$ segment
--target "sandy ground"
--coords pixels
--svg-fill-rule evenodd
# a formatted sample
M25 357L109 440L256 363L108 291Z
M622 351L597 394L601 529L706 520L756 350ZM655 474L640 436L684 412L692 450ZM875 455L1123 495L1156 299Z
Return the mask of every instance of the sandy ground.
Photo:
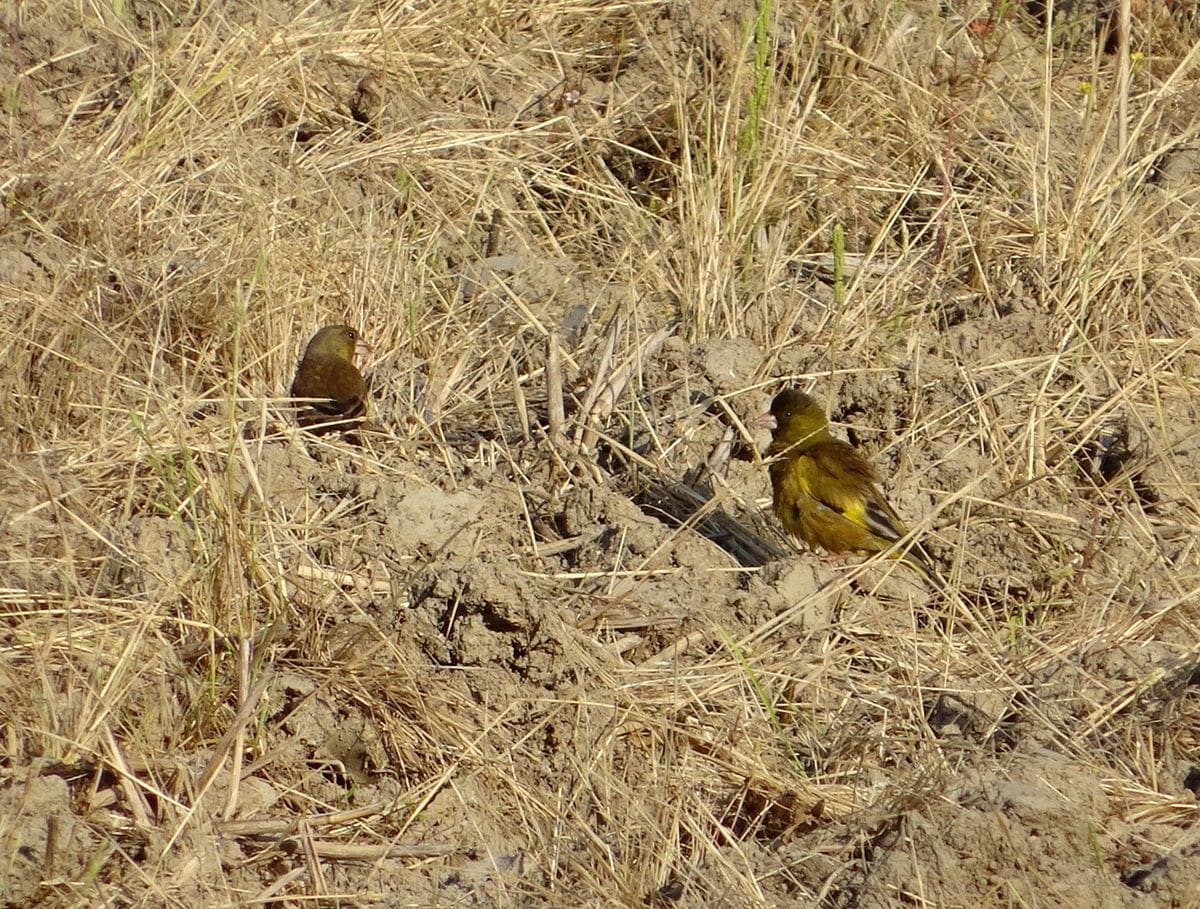
M1089 23L1048 42L1032 17L962 9L786 6L770 19L773 84L760 166L736 167L751 77L755 7L741 2L446 8L346 4L85 8L25 1L7 14L0 265L4 472L0 472L0 905L775 906L1200 907L1200 692L1196 296L1197 77L1194 22L1137 9L1138 70L1126 150L1102 93L1117 63L1093 48ZM934 553L950 588L935 590L897 564L828 563L788 541L763 507L770 493L753 419L785 383L810 387L883 473L887 493ZM345 319L371 340L372 425L358 444L297 434L280 399L308 334ZM834 268L829 219L846 226L848 256Z

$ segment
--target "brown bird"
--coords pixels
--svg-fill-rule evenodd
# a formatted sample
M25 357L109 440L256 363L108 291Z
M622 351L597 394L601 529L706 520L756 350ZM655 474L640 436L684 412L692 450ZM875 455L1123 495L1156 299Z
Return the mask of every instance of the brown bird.
M367 385L353 361L356 346L361 340L358 332L348 324L322 327L308 343L291 386L290 395L294 398L314 399L297 410L297 420L301 427L318 434L356 429L364 422L367 412Z
M908 533L906 526L879 490L877 474L867 459L848 443L832 437L825 412L812 397L796 389L787 389L774 397L769 412L762 417L764 424L773 426L773 437L767 453L773 490L773 510L786 529L809 545L834 553L852 552L863 556L892 550ZM938 579L925 552L915 543L905 550L896 549L892 557L901 559L932 581Z

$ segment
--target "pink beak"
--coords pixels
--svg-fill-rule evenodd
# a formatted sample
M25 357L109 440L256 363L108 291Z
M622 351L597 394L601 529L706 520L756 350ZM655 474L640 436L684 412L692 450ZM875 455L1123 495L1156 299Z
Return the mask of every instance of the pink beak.
M777 428L777 421L773 414L769 411L759 415L753 422L754 427L772 431Z

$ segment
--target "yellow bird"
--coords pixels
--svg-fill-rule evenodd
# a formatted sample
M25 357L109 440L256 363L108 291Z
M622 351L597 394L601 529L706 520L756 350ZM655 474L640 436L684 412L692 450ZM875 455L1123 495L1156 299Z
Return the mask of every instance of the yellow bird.
M834 553L852 552L864 556L889 551L908 534L907 527L879 490L877 474L867 459L848 443L832 437L825 412L812 397L796 389L787 389L777 394L762 421L773 428L773 437L767 453L773 490L773 510L786 529L809 545ZM893 557L901 559L932 581L937 577L926 554L914 543L906 550L897 548Z
M301 427L318 434L356 429L364 422L367 412L367 386L354 361L355 350L361 339L358 332L348 324L322 327L308 343L291 386L290 397L313 399L297 411L297 420Z

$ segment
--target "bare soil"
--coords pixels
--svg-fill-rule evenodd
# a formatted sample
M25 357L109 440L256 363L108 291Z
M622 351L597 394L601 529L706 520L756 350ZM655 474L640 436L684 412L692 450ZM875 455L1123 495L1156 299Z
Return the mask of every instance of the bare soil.
M1137 4L1123 40L1086 4L1052 23L1021 8L914 3L362 4L20 3L4 13L0 246L0 906L455 906L1200 907L1200 447L1198 443L1200 32L1186 4ZM889 560L829 562L788 540L770 515L758 414L789 383L811 389L879 468L889 497L939 561L941 588ZM298 433L283 398L302 346L317 326L344 320L370 340L371 426L355 440Z

